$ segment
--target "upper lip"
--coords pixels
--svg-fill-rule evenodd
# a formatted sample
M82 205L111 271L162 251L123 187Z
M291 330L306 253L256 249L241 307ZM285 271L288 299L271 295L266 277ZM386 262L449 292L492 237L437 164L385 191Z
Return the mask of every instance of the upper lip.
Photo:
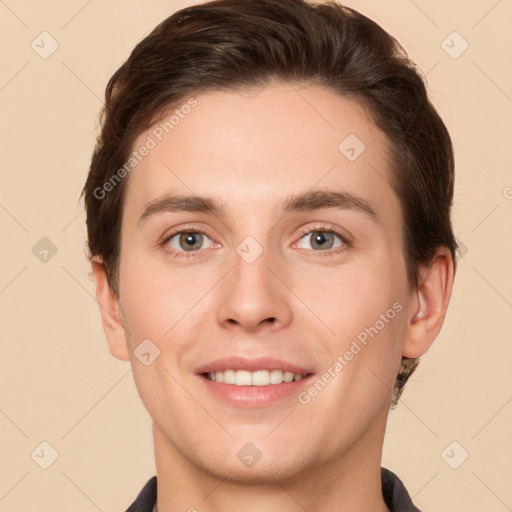
M229 357L220 359L204 364L196 369L196 374L212 373L229 369L250 371L252 372L265 369L270 370L277 369L282 371L305 375L313 373L313 371L272 357L263 357L251 359L238 357Z

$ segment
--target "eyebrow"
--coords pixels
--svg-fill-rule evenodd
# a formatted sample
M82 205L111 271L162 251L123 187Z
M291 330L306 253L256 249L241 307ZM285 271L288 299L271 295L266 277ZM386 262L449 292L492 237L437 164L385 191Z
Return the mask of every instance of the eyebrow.
M364 214L377 221L378 217L376 210L368 201L351 193L328 190L315 190L296 195L290 196L284 201L282 209L283 213L313 211L323 209L353 210ZM221 217L224 213L223 204L212 198L193 195L171 195L151 201L145 205L143 212L138 220L138 224L157 214L176 212L192 212L212 214Z

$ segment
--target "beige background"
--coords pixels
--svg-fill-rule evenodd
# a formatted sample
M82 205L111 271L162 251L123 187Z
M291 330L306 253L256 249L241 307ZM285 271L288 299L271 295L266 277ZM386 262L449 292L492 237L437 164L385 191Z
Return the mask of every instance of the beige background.
M97 129L98 113L107 81L135 45L152 27L175 10L191 3L186 1L46 1L8 0L0 2L1 66L0 70L1 168L0 218L3 247L0 271L1 342L0 433L0 511L124 511L154 471L150 420L137 395L129 364L113 359L108 350L84 253L85 217L80 197ZM456 235L467 249L460 262L451 305L443 331L405 390L401 403L390 415L382 464L400 475L416 504L425 512L501 512L512 508L512 375L511 368L512 286L512 211L511 140L512 97L511 38L512 1L356 0L346 2L378 22L399 39L427 76L431 95L452 135L456 151L457 175L454 220ZM442 41L456 30L470 45L456 60L443 51ZM58 43L58 49L44 60L30 46L46 30ZM31 250L42 237L48 237L59 251L42 263ZM59 453L54 463L45 470L37 464L50 460L50 449L38 446L45 440ZM459 51L463 41L451 38L447 43ZM461 461L466 450L470 457L456 469L449 467Z

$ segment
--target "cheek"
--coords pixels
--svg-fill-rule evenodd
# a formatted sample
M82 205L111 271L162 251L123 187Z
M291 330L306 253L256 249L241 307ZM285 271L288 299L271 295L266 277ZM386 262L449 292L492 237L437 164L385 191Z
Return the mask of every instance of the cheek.
M211 270L202 269L198 265L194 271L175 268L144 265L137 265L136 261L127 260L121 274L121 279L125 278L121 292L121 306L127 329L130 333L127 338L135 374L137 368L142 365L135 358L134 351L142 341L148 339L156 345L159 356L150 367L155 373L151 374L140 367L140 384L142 392L147 388L151 399L157 388L172 386L172 379L166 370L173 374L187 372L191 367L193 359L199 356L197 352L201 345L197 343L197 336L207 317L211 318L213 313L211 300L205 300L209 292L218 280L218 276Z
M336 269L330 268L319 269L314 273L310 272L297 277L293 287L297 294L312 311L317 312L318 316L330 329L332 338L348 339L355 336L366 328L371 326L397 302L402 305L406 297L406 289L403 271L398 264L390 265L384 262L374 261L368 261ZM395 318L396 310L391 310L388 316Z
M404 270L399 259L382 254L380 258L371 258L367 261L336 272L331 269L323 275L309 276L307 281L302 280L302 289L296 288L298 293L323 322L316 322L320 330L323 324L329 328L321 339L321 349L326 355L326 370L337 362L337 367L329 370L340 378L335 378L332 391L336 396L331 398L337 403L353 400L349 406L361 407L361 414L366 414L364 410L372 400L383 401L394 385L401 354L401 341L405 333L407 289Z
M197 303L204 292L198 276L194 275L194 279L190 281L191 274L172 267L168 264L164 265L150 258L135 254L124 258L120 267L121 299L121 307L127 322L127 328L133 333L151 338L161 339L165 337L177 322L186 315L193 305Z

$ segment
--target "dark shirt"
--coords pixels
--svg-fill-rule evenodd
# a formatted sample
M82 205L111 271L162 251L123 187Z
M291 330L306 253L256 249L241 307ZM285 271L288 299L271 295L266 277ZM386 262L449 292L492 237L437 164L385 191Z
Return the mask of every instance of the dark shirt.
M392 472L385 468L381 468L382 491L384 500L387 506L391 512L422 512L415 507L408 493L401 480ZM125 512L151 512L156 502L157 490L157 477L153 476L146 484L130 507Z

